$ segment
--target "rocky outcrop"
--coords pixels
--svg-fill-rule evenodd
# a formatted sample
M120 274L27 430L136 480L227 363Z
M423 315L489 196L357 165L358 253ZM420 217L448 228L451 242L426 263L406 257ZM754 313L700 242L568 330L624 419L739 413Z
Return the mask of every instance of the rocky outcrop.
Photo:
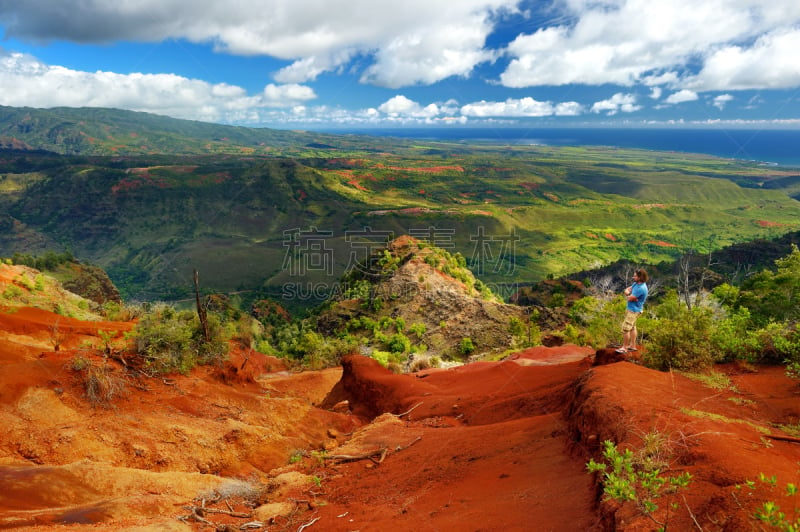
M67 273L70 277L62 282L64 288L85 298L95 302L101 305L109 301L119 303L123 302L119 291L108 276L105 271L98 267L74 262L68 264L64 267Z
M466 354L459 347L466 337L475 346L474 354L484 355L502 352L515 346L515 338L510 329L513 318L527 324L527 308L503 303L476 279L465 266L459 266L459 260L442 250L432 247L406 236L398 238L389 244L382 259L365 271L355 272L345 281L350 285L369 282L369 291L356 298L347 292L333 301L329 309L320 316L318 323L320 330L330 334L342 331L349 320L366 316L376 320L386 317L394 319L401 318L408 328L415 324L417 328L416 337L427 346L427 356L461 356Z

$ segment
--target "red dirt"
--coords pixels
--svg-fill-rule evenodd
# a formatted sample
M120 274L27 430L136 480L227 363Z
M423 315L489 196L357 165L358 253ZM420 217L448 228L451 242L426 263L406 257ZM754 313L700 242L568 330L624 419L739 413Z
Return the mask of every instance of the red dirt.
M781 227L786 226L786 224L775 222L764 220L759 220L756 222L759 226L764 227Z
M208 524L177 518L190 516L190 505L243 512L247 519L200 509L204 520L236 527L258 520L265 530L346 531L357 530L505 530L652 530L657 527L631 503L602 502L596 477L585 472L588 458L600 459L600 444L606 438L639 452L649 434L661 434L668 475L688 470L694 478L670 517L669 530L709 530L758 530L752 514L763 500L775 500L790 516L796 502L759 483L755 491L737 491L735 485L758 479L759 472L777 476L779 486L798 481L799 445L777 427L800 421L800 388L776 367L723 366L716 369L730 377L730 387L717 391L677 373L656 372L626 360L593 367L593 362L614 360L613 351L567 346L524 350L501 362L481 362L396 376L364 356L345 357L342 368L292 374L280 360L235 349L227 364L163 378L127 378L124 391L107 407L90 405L80 373L71 368L78 354L121 373L119 365L90 352L91 337L98 329L128 331L131 323L84 323L39 310L0 311L0 427L0 528L91 530L212 530ZM48 350L46 338L57 319L66 337L60 352ZM244 485L265 487L258 497L244 497ZM660 499L657 517L663 520L670 501ZM212 504L215 491L226 499ZM303 457L290 465L290 455Z

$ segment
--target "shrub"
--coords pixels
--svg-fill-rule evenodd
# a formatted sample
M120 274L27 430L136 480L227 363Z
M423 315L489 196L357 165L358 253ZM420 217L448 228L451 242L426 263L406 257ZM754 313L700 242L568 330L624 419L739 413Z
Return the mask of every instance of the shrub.
M710 339L712 327L712 312L710 308L696 305L690 309L681 304L675 291L670 291L665 297L663 302L655 309L658 318L649 334L650 346L643 356L643 361L647 366L657 369L697 370L709 367L716 361Z
M399 332L392 335L387 342L387 346L391 352L396 353L408 353L411 349L411 343L408 337L403 334Z
M541 332L537 324L532 323L533 317L526 322L517 317L512 316L509 321L509 333L513 336L516 346L529 347L540 344L541 339Z
M463 337L461 341L459 347L459 353L464 356L468 356L475 350L475 346L471 338L467 337Z
M144 312L142 306L130 305L126 305L113 301L107 301L101 306L101 311L107 320L112 321L128 321L137 317L140 317Z
M190 311L179 311L167 305L160 304L155 306L153 310L144 314L133 331L137 354L144 358L144 366L156 373L167 373L172 371L189 372L196 364L206 364L221 361L227 354L227 339L224 335L221 321L214 313L208 314L210 341L206 342L201 324L195 313Z
M114 399L124 394L125 390L125 382L124 378L116 374L104 363L101 365L96 364L87 359L77 355L73 360L71 366L73 370L79 374L84 389L84 393L89 402L94 406L110 407Z
M9 284L6 288L3 293L3 297L10 300L18 297L23 294L23 290L19 287L13 284Z
M569 315L575 325L583 329L582 334L573 334L577 338L568 340L581 345L590 345L597 348L607 345L620 337L620 326L623 319L625 308L625 302L623 296L618 296L610 301L589 297L584 297L578 300L572 305ZM646 328L642 327L643 321L640 317L640 323L637 323L637 328L643 332ZM565 330L565 336L570 336Z
M710 341L713 349L718 353L721 360L752 360L755 354L754 347L748 341L748 328L750 321L750 312L745 308L723 310L724 315L715 320L710 334Z
M417 337L417 339L422 339L422 337L425 333L427 329L425 323L413 323L409 328L409 332L415 334Z
M775 260L776 272L765 270L747 279L742 285L737 302L740 305L748 307L752 315L752 319L757 325L762 326L772 321L797 320L800 316L800 270L800 251L796 245L792 243L792 251L788 256Z
M669 512L677 506L668 504L664 520L658 520L654 514L659 508L656 501L662 497L671 495L687 487L692 478L691 474L687 472L673 476L663 476L658 460L647 459L650 455L644 456L645 459L637 458L633 451L626 449L621 452L613 442L606 440L603 444L603 455L605 462L595 462L593 458L586 464L588 473L602 473L602 478L604 498L624 502L633 501L641 512L659 526L661 530L666 530L669 519ZM657 443L660 438L653 438Z

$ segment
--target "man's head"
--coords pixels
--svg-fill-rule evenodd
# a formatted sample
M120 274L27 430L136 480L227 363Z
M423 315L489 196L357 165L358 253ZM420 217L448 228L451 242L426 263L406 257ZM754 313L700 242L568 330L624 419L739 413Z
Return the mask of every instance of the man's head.
M635 271L633 275L635 282L639 283L643 283L647 282L648 278L648 276L647 272L643 269L639 269Z

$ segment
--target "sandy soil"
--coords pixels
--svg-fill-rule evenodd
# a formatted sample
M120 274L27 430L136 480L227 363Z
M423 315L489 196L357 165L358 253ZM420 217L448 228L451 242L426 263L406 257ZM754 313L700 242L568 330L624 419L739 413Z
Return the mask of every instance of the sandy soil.
M718 390L680 374L651 371L631 361L616 361L610 351L568 346L529 349L502 361L395 376L368 357L345 357L341 368L292 374L280 360L234 350L228 364L161 378L127 376L116 362L99 356L97 330L125 332L132 323L82 322L31 308L0 309L0 528L87 530L237 530L246 525L263 530L385 531L655 530L658 526L632 502L604 501L598 477L585 471L589 458L601 459L601 442L610 439L642 456L659 456L666 476L688 471L694 477L686 490L660 498L653 518L668 522L668 530L760 530L753 512L766 500L775 501L791 517L799 502L782 495L786 482L797 483L800 446L790 430L800 422L800 387L778 368L733 365L716 368L730 378L730 384ZM115 395L107 405L90 402L85 373L74 369L75 357L83 357L115 378ZM65 336L57 352L49 341L55 321ZM758 481L759 473L777 477L777 487ZM735 487L756 480L753 489Z

